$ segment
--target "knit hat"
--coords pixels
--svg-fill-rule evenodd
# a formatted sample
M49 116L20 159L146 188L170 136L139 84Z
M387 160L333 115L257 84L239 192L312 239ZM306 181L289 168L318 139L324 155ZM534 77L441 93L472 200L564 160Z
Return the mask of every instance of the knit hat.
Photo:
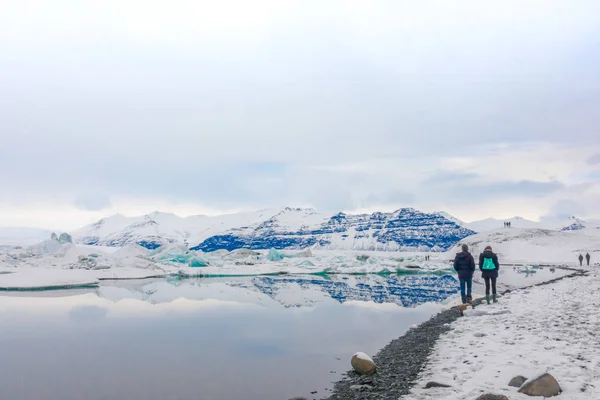
M488 245L488 246L485 247L484 251L488 251L486 250L492 251L492 247Z
M463 244L461 248L462 248L462 251L467 252L468 250L468 245L464 244Z

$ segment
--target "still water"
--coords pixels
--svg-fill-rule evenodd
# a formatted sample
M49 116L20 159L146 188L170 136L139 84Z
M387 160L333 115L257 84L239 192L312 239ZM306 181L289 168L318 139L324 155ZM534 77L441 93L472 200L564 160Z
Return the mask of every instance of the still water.
M374 354L391 340L401 335L413 324L419 324L441 309L438 303L456 292L456 280L451 276L414 275L410 276L316 277L312 276L236 278L232 279L156 280L104 282L98 289L23 293L0 296L0 398L19 400L182 399L249 399L278 400L298 396L321 398L327 396L329 387L348 369L351 355L357 351Z

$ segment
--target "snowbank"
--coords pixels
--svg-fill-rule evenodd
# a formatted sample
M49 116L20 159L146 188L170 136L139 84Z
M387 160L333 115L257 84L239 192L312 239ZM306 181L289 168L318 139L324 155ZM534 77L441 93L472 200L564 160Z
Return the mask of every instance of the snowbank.
M475 399L484 392L504 395L513 400L526 400L532 398L507 385L517 375L534 378L545 372L552 374L558 381L564 392L558 397L572 400L600 398L600 345L597 329L600 324L600 314L595 299L600 288L600 274L594 271L588 276L562 280L547 286L534 287L525 291L517 291L500 298L500 304L479 306L475 310L485 311L467 318L461 318L452 324L452 330L440 338L435 348L428 365L410 395L404 396L404 400L457 399ZM434 381L450 385L450 388L423 389L425 382Z
M541 229L531 229L505 228L477 234L466 238L461 241L444 255L446 259L453 259L462 244L467 244L474 255L478 255L487 245L491 245L499 257L501 263L559 264L578 265L577 256L588 253L592 256L592 263L600 263L600 229L585 229L574 231L557 231Z

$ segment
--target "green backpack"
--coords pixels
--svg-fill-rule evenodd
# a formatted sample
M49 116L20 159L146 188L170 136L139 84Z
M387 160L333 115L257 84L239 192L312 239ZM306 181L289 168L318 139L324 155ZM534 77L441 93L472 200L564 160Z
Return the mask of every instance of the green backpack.
M484 258L484 260L482 268L484 270L492 270L496 269L496 267L494 263L492 258Z

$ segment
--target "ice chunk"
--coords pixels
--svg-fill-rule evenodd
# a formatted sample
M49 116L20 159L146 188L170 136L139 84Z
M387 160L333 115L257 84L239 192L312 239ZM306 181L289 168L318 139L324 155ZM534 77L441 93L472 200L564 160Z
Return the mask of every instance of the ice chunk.
M28 247L28 250L35 254L54 254L61 250L61 245L58 241L50 239L32 246Z
M161 246L161 252L154 253L154 259L160 263L170 263L185 264L191 267L203 267L209 265L208 261L199 256L197 252L189 250L184 246L175 246L169 247Z
M306 249L301 251L295 254L296 257L303 258L311 258L313 257L313 253L312 252L309 248Z
M188 266L196 268L199 267L205 267L209 265L209 263L201 258L196 256L192 256L187 262Z
M50 239L53 240L54 240L58 241L58 237L56 233L52 232L51 235Z
M307 266L311 267L315 266L315 264L308 260L305 260L303 261L299 263L298 262L298 266Z
M58 238L59 243L63 244L68 243L73 243L72 237L69 234L65 233L61 233L61 234Z
M267 257L269 261L280 261L284 259L285 255L282 253L274 249L270 249L268 254Z
M27 290L41 290L71 288L97 286L98 280L93 272L89 271L82 271L39 268L20 268L17 272L9 274L4 274L0 275L0 290L18 291Z

